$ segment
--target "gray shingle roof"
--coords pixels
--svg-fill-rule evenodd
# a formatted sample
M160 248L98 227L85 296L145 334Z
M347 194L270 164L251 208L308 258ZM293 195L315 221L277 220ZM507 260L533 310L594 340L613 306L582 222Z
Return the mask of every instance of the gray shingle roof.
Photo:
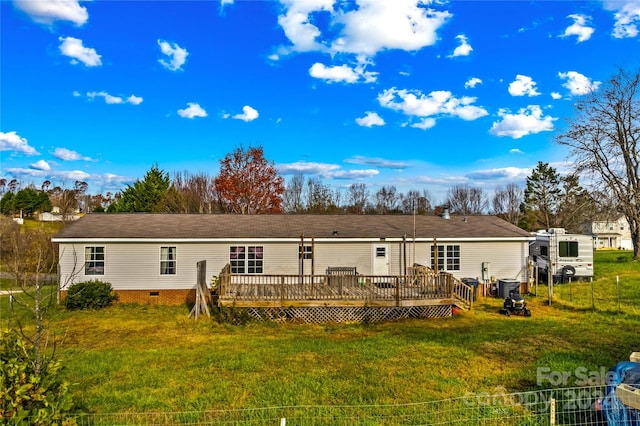
M405 235L409 238L413 237L414 216L410 215L247 215L150 214L89 214L70 224L58 233L54 240L59 241L90 238L96 239L208 239L244 238L248 239L285 238L299 238L303 233L306 238L399 238ZM415 217L416 238L515 238L530 237L529 233L495 216L473 215L464 217L453 215L447 220L437 216L419 216Z

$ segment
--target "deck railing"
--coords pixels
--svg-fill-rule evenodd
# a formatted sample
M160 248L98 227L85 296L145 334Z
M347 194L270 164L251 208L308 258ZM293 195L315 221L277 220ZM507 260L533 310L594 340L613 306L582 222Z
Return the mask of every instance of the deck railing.
M310 301L323 302L350 301L373 302L394 302L399 306L402 302L411 301L446 299L458 299L470 305L471 295L471 288L448 273L442 272L437 273L426 267L409 267L407 275L270 275L232 274L228 264L219 275L218 290L219 299L225 301L248 301L280 303Z

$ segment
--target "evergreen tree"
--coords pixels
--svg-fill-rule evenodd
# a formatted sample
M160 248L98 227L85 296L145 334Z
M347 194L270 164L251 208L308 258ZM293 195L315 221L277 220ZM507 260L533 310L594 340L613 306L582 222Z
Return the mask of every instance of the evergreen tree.
M117 212L160 212L160 203L170 186L170 181L169 174L160 169L156 163L147 173L142 180L137 180L132 187L130 184L123 192L117 204L113 210Z
M529 230L546 229L556 226L556 217L560 203L561 197L560 177L557 171L547 163L544 163L540 161L532 173L526 180L526 187L524 193L524 203L523 212L530 222L525 224Z

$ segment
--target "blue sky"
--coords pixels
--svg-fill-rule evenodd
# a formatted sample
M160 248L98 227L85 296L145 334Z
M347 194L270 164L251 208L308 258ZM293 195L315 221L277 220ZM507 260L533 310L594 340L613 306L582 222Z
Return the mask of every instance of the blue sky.
M117 191L141 177L155 164L169 173L186 170L217 175L220 159L235 148L261 145L286 179L299 172L339 189L363 181L373 193L382 185L395 185L400 191L426 189L440 199L452 185L467 184L492 191L496 186L523 182L538 161L549 162L561 171L566 170L566 152L553 141L572 115L575 100L606 82L620 67L636 71L640 65L640 0L606 1L463 1L441 2L399 0L163 1L100 1L19 0L1 2L0 129L1 177L39 186L46 179L71 188L75 180L88 181L90 193Z

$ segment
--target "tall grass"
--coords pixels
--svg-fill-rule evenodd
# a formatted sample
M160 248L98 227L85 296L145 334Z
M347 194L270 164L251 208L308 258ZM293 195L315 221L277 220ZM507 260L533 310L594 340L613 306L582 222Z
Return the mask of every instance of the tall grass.
M640 262L633 260L631 251L606 250L608 251L596 251L594 258L594 269L595 275L593 280L567 283L554 286L554 297L556 301L568 307L603 311L611 313L624 312L636 314L640 314Z

